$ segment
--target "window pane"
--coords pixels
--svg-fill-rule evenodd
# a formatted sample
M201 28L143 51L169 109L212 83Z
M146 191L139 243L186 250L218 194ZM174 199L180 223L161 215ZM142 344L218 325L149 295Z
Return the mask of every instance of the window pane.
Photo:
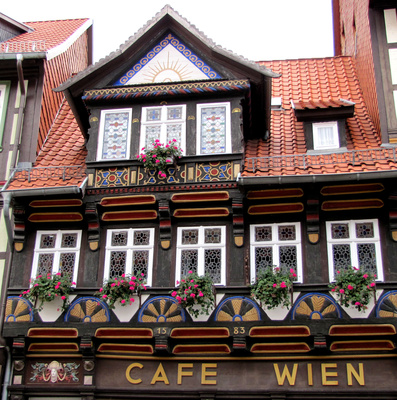
M207 107L201 109L201 154L226 153L226 106L221 106L219 107Z
M181 255L181 276L183 276L187 275L189 271L191 271L197 273L198 257L198 251L196 250L182 250Z
M150 243L150 232L149 230L146 230L142 231L135 231L134 234L134 245L149 245Z
M189 230L186 229L182 230L182 243L183 245L187 245L198 244L198 231L197 229L193 229Z
M153 148L153 144L157 139L160 140L161 126L159 125L155 125L151 126L146 126L145 135L145 146L147 150L149 150Z
M206 244L211 243L221 243L221 229L217 228L213 229L205 229L205 242Z
M62 242L61 247L64 248L75 248L77 243L77 233L73 234L63 234L62 237Z
M110 267L109 278L117 277L120 276L125 273L126 261L126 251L112 251L110 255Z
M182 107L169 107L167 110L167 118L168 120L172 120L181 119L182 117Z
M264 269L269 266L273 266L273 252L272 247L256 247L255 250L255 266L256 276L260 270Z
M318 145L318 146L322 147L326 146L330 146L334 145L334 129L331 127L318 127L317 133Z
M339 245L334 245L332 246L333 252L333 259L334 269L337 270L341 269L345 269L351 266L351 260L350 245L348 244L341 244Z
M279 240L281 241L292 240L296 240L296 232L294 224L289 226L279 226L278 228Z
M335 239L342 239L349 238L349 228L348 224L331 224L332 238Z
M374 238L374 228L373 223L367 222L369 223L357 223L356 226L356 237L359 238Z
M48 273L52 273L52 270L54 258L54 254L52 253L46 253L44 254L40 254L38 260L38 264L37 275L47 275Z
M129 124L129 113L125 112L119 113L109 113L105 114L105 118L103 140L103 144L102 159L115 159L126 158L127 150L127 143Z
M297 250L296 246L281 246L279 249L280 268L285 272L289 271L292 267L296 272L297 268Z
M376 263L376 255L375 244L371 243L367 243L369 244L358 244L358 250L359 268L363 270L368 272L375 273L377 272Z
M182 124L170 124L166 126L167 130L167 143L174 140L175 139L176 141L174 145L179 147L181 146L182 130Z
M144 274L144 278L147 279L148 270L149 256L149 251L145 250L140 250L138 251L134 251L133 256L133 274L136 275L140 274L138 275Z
M75 263L76 255L76 253L62 253L60 256L60 266L59 271L61 274L65 274L65 273L69 274L71 281L73 280L73 275Z
M209 275L212 279L215 284L221 282L221 256L222 252L221 249L206 249L204 253L205 262L204 273Z
M127 244L128 236L128 232L126 231L123 231L119 232L112 232L112 236L111 243L112 246L126 246Z
M55 246L56 235L54 234L43 234L42 236L41 234L40 248L54 248Z
M147 121L160 121L161 119L161 108L151 108L146 110L147 113L146 118L147 116Z
M255 241L259 242L262 241L271 241L272 239L272 227L270 226L262 226L260 227L255 227Z

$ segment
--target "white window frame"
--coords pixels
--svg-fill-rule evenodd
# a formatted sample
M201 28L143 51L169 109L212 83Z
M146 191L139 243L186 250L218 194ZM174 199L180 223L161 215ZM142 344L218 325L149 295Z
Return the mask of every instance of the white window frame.
M98 135L97 156L97 161L109 161L126 160L130 158L131 128L132 112L132 108L125 108L123 109L110 109L101 111L99 129ZM127 144L126 153L126 157L114 158L103 158L104 137L105 115L115 113L120 113L124 112L128 113L128 130L126 142Z
M232 153L231 132L231 107L230 102L220 102L218 103L205 103L197 104L196 117L196 123L197 121L196 130L197 131L196 138L196 153L199 155L223 154ZM225 114L226 122L225 120L226 126L226 149L224 153L202 153L201 148L201 112L203 108L214 107L222 107L226 107L226 116Z
M58 273L60 268L60 255L63 253L76 253L75 264L73 270L72 282L77 282L80 252L81 242L81 237L82 233L81 230L56 230L54 231L37 231L35 245L31 276L32 279L35 279L38 273L38 263L40 254L54 254L54 257L52 269L52 274ZM44 249L40 248L41 236L43 235L56 235L55 246L54 248L46 248ZM77 234L76 247L61 247L62 235L65 234Z
M350 244L351 264L352 267L359 267L358 262L358 254L357 245L361 243L375 243L376 263L377 270L376 272L377 276L376 281L383 281L383 275L382 256L379 231L379 224L377 219L362 219L358 220L326 221L327 246L329 273L329 278L330 282L334 281L335 271L333 260L333 244ZM355 223L373 223L374 231L374 238L355 238ZM349 238L335 239L332 238L331 224L348 224L350 237Z
M204 250L213 248L217 249L221 249L221 281L213 284L220 286L224 286L226 283L226 226L192 226L178 227L177 234L177 249L176 272L176 281L180 281L181 277L181 255L183 250L198 250L198 260L197 271L198 275L203 276L205 273L204 254ZM186 229L189 230L197 229L199 232L199 237L198 244L182 245L182 231ZM221 229L221 243L204 243L204 239L205 229Z
M149 251L148 268L146 280L146 286L151 286L152 284L153 261L154 249L154 244L155 228L121 228L117 229L107 229L106 244L104 276L104 280L109 279L110 269L110 257L112 251L127 251L125 275L132 275L133 271L133 255L134 251L145 250ZM134 236L134 232L138 232L141 231L150 231L149 245L134 245L133 240ZM127 245L123 246L112 246L112 233L117 232L123 232L128 231Z
M250 225L250 261L251 283L255 283L256 277L255 252L255 248L267 247L271 247L273 251L273 263L276 268L280 265L280 261L279 257L280 255L279 248L285 246L295 246L297 250L296 257L297 257L296 264L297 264L296 271L297 276L294 282L301 283L303 278L302 267L302 251L301 228L300 222L290 222L288 223L266 223ZM291 226L291 225L295 226L296 237L295 240L278 240L278 228L281 226ZM272 228L272 240L266 241L255 241L255 228L264 226L268 226Z
M340 147L338 125L337 121L329 121L327 122L320 122L312 124L313 134L313 150L322 150L335 149ZM333 132L332 137L332 142L323 145L319 143L319 128L332 128Z
M1 136L0 144L0 148L2 147L3 135L4 128L7 111L8 102L10 87L10 81L0 81L0 138Z
M166 129L167 125L179 124L180 122L182 128L181 131L181 141L179 146L185 153L186 145L186 104L177 104L173 105L162 105L147 107L142 107L141 116L140 150L147 147L146 144L146 127L148 126L161 125L159 141L164 145L168 144L167 135L167 131ZM182 107L182 118L178 119L171 120L167 120L167 109L176 107ZM147 110L153 109L157 109L161 107L161 117L160 121L147 121Z

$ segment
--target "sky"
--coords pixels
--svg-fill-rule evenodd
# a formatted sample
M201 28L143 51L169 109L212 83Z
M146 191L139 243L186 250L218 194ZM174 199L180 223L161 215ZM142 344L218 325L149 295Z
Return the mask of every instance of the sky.
M81 18L92 18L93 24L94 58L95 62L115 50L150 20L167 4L217 44L224 48L253 61L326 57L333 56L332 15L331 0L164 0L114 0L110 1L98 0L68 0L61 2L50 0L8 0L0 4L0 12L20 22Z

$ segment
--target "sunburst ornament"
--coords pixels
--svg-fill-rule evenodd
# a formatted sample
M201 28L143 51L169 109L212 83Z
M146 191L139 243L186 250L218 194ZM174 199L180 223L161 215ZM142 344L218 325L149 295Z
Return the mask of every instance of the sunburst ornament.
M226 299L221 302L216 311L215 318L216 321L231 321L235 322L248 321L261 321L261 314L259 308L255 302L247 298L238 296L236 297L231 297Z
M292 319L303 319L307 320L309 319L314 320L334 318L341 318L341 312L339 307L333 298L327 295L319 293L310 293L303 296L298 300L293 308L291 316Z
M159 296L153 298L144 304L142 308L139 313L138 321L147 323L150 322L181 322L186 320L185 312L179 304L175 299L169 296Z
M396 318L397 316L397 291L389 291L382 295L379 300L376 309L376 316L382 318Z
M173 34L169 33L164 38L121 77L113 84L116 86L138 84L145 84L165 82L177 82L191 80L201 80L218 79L222 77L177 38Z
M33 321L34 316L33 309L31 303L27 300L21 297L17 296L9 296L7 299L4 322L26 322Z
M107 305L102 301L97 298L93 297L83 297L74 301L70 306L64 318L66 322L109 322L110 318L109 311Z

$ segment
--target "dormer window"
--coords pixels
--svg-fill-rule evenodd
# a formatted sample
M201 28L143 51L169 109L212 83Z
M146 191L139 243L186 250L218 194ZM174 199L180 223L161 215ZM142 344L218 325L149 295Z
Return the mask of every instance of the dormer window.
M231 153L231 128L230 107L230 103L217 103L197 104L197 154L214 154Z
M313 149L316 150L334 149L340 147L339 143L339 139L338 126L337 121L330 122L313 123L312 127L313 131Z
M131 117L132 113L132 109L117 109L112 110L104 110L101 112L99 132L98 145L97 160L124 160L129 158L130 154Z
M162 106L150 107L142 107L141 126L140 148L150 149L150 147L155 140L160 140L161 143L167 143L175 139L180 147L185 151L186 113L186 105L160 105Z

